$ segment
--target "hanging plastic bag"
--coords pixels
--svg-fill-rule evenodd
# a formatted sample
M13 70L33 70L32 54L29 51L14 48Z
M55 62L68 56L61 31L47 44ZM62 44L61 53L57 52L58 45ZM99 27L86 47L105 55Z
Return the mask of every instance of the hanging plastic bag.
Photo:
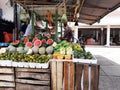
M61 20L61 21L63 24L67 23L67 17L66 13L63 13Z

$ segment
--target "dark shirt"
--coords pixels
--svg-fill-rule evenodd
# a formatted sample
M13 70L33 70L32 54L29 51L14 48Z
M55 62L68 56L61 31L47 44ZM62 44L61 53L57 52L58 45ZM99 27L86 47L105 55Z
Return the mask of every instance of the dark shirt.
M27 24L25 23L23 23L20 28L20 31L18 32L22 32L25 33L27 26Z

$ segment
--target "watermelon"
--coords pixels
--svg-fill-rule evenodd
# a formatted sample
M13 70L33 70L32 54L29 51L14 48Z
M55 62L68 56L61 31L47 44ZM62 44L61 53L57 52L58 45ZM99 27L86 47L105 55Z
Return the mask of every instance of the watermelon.
M31 48L33 46L32 42L26 42L26 46Z
M41 40L37 40L34 42L34 46L39 47L42 45L42 44Z
M19 40L15 40L13 43L13 46L18 46L20 42Z
M24 40L24 44L27 44L25 43L29 42L29 37L27 35Z
M34 37L32 41L33 44L37 39L38 41L38 38L36 37Z
M46 43L46 39L42 39L42 43Z
M49 45L50 45L54 42L53 41L52 39L48 39L46 43Z

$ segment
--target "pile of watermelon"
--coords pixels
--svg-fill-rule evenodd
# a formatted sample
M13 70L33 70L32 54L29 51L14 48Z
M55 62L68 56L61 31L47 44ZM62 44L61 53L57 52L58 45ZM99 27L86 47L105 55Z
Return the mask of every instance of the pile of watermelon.
M20 40L17 40L11 43L10 46L7 47L7 52L10 53L15 53L16 52L24 54L31 54L29 55L33 54L48 55L52 55L54 50L53 43L55 43L55 42L52 38L42 37L43 36L36 34L38 35L33 36L29 35L25 37Z

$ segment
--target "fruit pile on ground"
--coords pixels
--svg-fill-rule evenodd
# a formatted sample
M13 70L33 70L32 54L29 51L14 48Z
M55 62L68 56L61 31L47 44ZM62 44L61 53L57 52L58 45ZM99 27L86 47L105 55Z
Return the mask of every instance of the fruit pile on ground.
M11 60L17 62L29 62L42 63L47 63L49 60L50 59L53 57L50 55L43 55L35 54L33 55L21 54L17 52L14 53L4 53L0 54L0 60Z

